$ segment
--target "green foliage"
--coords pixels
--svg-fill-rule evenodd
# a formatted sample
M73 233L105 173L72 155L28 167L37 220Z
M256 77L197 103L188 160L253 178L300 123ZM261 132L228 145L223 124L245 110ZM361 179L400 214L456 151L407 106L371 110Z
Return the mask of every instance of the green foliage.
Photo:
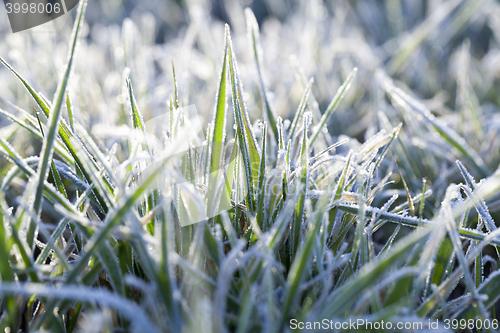
M238 66L239 52L248 52L226 24L223 44L202 70L183 67L185 60L174 57L176 68L162 57L148 59L155 47L148 39L148 19L140 26L127 19L122 40L113 40L114 52L109 80L119 82L111 90L101 79L83 71L77 53L92 50L82 36L86 1L81 1L69 44L69 56L51 104L35 87L34 76L0 58L16 98L15 111L0 110L2 120L11 124L0 129L1 182L0 209L0 329L67 332L82 331L97 322L101 331L200 332L278 332L290 330L289 320L312 321L369 318L400 321L459 318L494 319L496 302L500 299L500 281L497 268L500 232L496 225L499 210L500 172L491 172L499 163L498 118L482 109L480 100L498 104L487 92L473 98L475 92L465 81L459 87L462 109L452 112L415 96L404 84L416 53L432 36L432 29L453 22L446 30L451 42L483 2L469 1L461 7L455 0L438 4L439 15L431 16L409 34L399 48L392 51L388 63L370 58L395 46L389 43L366 57L366 43L353 52L366 62L344 64L308 80L295 58L296 81L285 86L273 73L281 70L279 61L267 72L263 57L275 57L250 8L245 10L252 63ZM187 105L201 97L186 88L186 72L196 72L199 79L216 71L205 93L214 104L198 104L209 131L201 138L195 136ZM197 36L194 57L211 53L206 22L200 17L188 30ZM156 103L155 79L169 83L174 96ZM430 78L409 84L417 90L439 85ZM92 108L111 96L121 105ZM257 79L257 85L242 86L250 71ZM78 103L88 91L94 91L88 107ZM480 116L473 126L465 126L472 113ZM475 140L475 136L491 137L491 145ZM431 67L433 57L415 59ZM397 9L392 1L386 1L388 13ZM387 76L384 63L392 76L400 75L400 82ZM36 107L34 115L26 111L32 102ZM187 8L194 18L199 8ZM325 50L311 52L320 58ZM152 134L154 125L162 129Z

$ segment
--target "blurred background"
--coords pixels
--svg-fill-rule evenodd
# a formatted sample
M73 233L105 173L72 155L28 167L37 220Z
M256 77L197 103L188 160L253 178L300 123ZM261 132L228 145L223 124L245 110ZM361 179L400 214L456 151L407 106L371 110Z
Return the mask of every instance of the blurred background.
M69 92L77 115L108 148L125 133L119 127L129 122L125 77L131 77L140 108L146 121L167 111L168 101L174 90L172 67L174 63L179 89L180 105L195 105L206 125L212 118L223 53L224 23L230 24L250 118L254 122L264 117L257 72L247 34L244 9L248 7L254 12L260 26L264 76L272 105L277 115L290 121L295 113L306 83L311 76L315 80L312 89L314 96L309 107L316 115L323 113L339 87L354 67L360 68L358 74L345 98L329 122L328 129L334 139L352 138L340 154L344 154L349 147L356 147L382 129L389 131L402 121L403 125L395 150L403 159L398 163L413 195L421 191L423 177L428 179L434 192L434 202L438 204L448 183L463 181L454 162L460 156L419 117L393 103L379 86L378 73L384 73L396 80L396 84L423 102L430 111L463 137L484 160L490 172L496 171L500 160L500 93L500 4L493 0L354 0L350 1L292 0L255 1L189 0L182 1L148 0L90 0L88 6L87 19ZM46 97L52 98L66 56L69 36L75 12L28 31L12 34L4 7L0 7L0 54ZM6 68L0 67L0 107L19 114L13 104L31 113L35 105L21 84ZM0 116L1 131L11 135L11 141L27 156L37 153L41 145L40 141L29 137L4 117ZM389 153L385 169L394 170L394 157ZM397 175L393 175L394 191L403 191Z

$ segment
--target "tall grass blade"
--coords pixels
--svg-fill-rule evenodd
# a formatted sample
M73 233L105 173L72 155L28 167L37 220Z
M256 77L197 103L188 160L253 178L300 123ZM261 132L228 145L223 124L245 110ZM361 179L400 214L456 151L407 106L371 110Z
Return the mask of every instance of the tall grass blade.
M390 96L407 105L418 114L445 140L452 146L465 156L479 173L483 176L489 175L490 173L486 167L484 162L477 152L471 148L463 138L443 122L435 117L424 105L404 92L400 89L394 86L390 79L385 77L382 86Z
M319 199L318 209L314 215L311 218L310 228L303 246L301 247L294 260L290 269L290 273L288 274L287 285L287 289L284 301L280 331L284 329L286 321L287 321L291 310L296 303L300 284L304 276L307 272L310 258L312 253L316 235L319 233L320 225L324 213L324 209L328 203L328 197L324 196Z
M271 107L268 96L267 89L266 84L265 86L262 70L262 50L260 45L260 41L259 28L257 21L254 14L250 8L246 8L245 13L247 24L247 28L251 45L253 52L254 58L256 65L260 83L260 89L264 104L268 121L274 136L277 143L279 138L277 128L277 124L274 111Z
M247 111L243 101L243 93L238 71L236 60L234 53L228 25L226 25L226 33L229 41L228 50L229 71L232 88L232 94L233 106L235 117L235 121L237 125L237 133L244 166L249 197L249 208L251 212L255 212L255 188L257 185L260 161L260 155L257 148L256 142L249 120Z
M143 119L142 115L138 108L137 102L135 97L130 79L127 79L126 82L128 90L131 109L131 116L133 128L137 130L142 131L144 135L144 141L142 145L143 149L148 151L151 156L151 151L147 143L146 136L146 130Z
M304 116L303 127L303 132L301 152L300 156L301 160L301 164L299 170L299 178L296 185L298 188L298 195L295 214L292 223L292 257L297 254L301 237L303 225L305 218L306 192L308 188L309 178L309 155L308 157L309 148L308 129L312 120L312 115L308 113Z
M55 95L48 122L49 126L48 132L42 146L41 158L37 173L38 178L33 207L36 215L40 215L43 196L43 192L49 169L48 168L51 161L54 150L54 144L62 113L62 105L66 94L66 90L72 69L77 46L78 38L83 22L87 0L82 0L79 6L78 11L77 18L75 22L71 39L71 44L69 50L68 59L65 70L59 84ZM32 243L36 226L31 225L28 235L28 240Z
M264 122L262 132L262 153L260 162L258 184L257 189L258 193L257 200L257 210L256 221L261 230L267 217L265 213L265 208L266 186L265 182L266 178L266 158L267 160L266 152L267 130L267 124L268 123Z
M339 103L342 99L346 91L350 88L350 84L353 78L356 76L358 69L354 68L342 85L338 89L336 94L324 113L321 118L319 122L315 127L312 135L310 141L310 143L312 146L316 139L319 134L323 129L327 123L331 115L336 109Z
M212 123L213 129L211 141L209 164L209 190L207 195L209 202L207 206L209 210L215 208L216 202L214 202L216 198L217 188L222 167L223 149L225 143L226 109L226 86L227 80L228 48L228 30L226 30L222 66L217 93L214 114L214 118ZM208 216L213 216L215 212L209 212Z
M312 85L315 79L311 78L310 79L308 83L305 88L302 96L297 110L290 126L289 133L289 138L292 139L294 138L296 130L302 116L303 115L307 105L307 102Z

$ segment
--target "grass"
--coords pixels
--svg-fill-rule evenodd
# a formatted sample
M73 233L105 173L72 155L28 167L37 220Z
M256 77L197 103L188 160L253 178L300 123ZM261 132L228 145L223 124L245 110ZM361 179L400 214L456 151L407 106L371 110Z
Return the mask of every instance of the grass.
M108 332L274 332L291 331L291 319L308 322L360 320L431 323L438 319L443 329L447 319L494 321L500 294L498 267L500 240L499 218L500 160L498 80L490 62L500 42L493 29L498 22L494 15L500 8L493 2L447 0L434 5L437 14L402 13L410 4L400 1L343 3L331 8L321 3L301 2L295 10L290 9L284 22L265 21L261 26L250 8L237 10L247 21L247 41L234 24L224 26L207 16L192 21L182 46L173 41L157 46L151 37L151 16L125 21L122 33L115 27L105 27L97 39L91 11L86 19L87 1L80 1L71 35L44 45L54 54L55 68L42 68L35 58L25 66L0 45L1 79L8 84L1 94L0 165L0 331ZM465 37L481 26L492 34L480 33L489 45ZM207 128L201 139L190 128L192 120L201 120ZM194 17L202 9L188 0L183 9ZM375 24L365 12L393 17ZM152 132L149 120L162 119L160 134ZM190 119L189 106L194 103L200 112L200 119ZM33 35L32 45L44 44L44 36ZM384 42L377 46L363 37L371 35ZM61 45L68 49L67 61L61 62ZM326 27L329 32L311 33L311 27ZM53 92L52 102L38 90ZM277 36L287 41L277 46ZM412 26L403 34L398 28Z

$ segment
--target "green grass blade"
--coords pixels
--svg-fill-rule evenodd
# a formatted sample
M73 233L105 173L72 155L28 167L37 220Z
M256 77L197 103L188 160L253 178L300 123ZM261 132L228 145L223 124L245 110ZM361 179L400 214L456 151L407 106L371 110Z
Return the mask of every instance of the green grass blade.
M215 202L217 191L217 186L222 169L223 150L225 142L226 108L226 93L228 53L228 31L226 31L224 46L224 50L222 66L216 98L216 102L214 114L212 137L211 141L209 167L209 174L208 209L214 209L217 203ZM213 216L215 212L209 212L208 216Z
M37 174L38 178L37 186L35 194L35 198L33 206L36 215L40 214L45 181L48 175L48 171L49 164L52 159L54 148L54 144L62 113L61 111L70 75L72 71L74 58L78 40L79 33L83 24L83 21L87 0L82 0L79 6L77 17L73 30L67 64L62 78L59 83L54 102L50 112L49 121L49 130L43 143L40 162ZM34 233L34 227L31 227L29 234L28 239L32 238Z
M267 160L266 152L267 130L267 124L268 123L264 122L262 132L262 151L260 165L259 170L258 187L257 185L258 197L257 210L256 221L259 227L262 229L265 220L266 220L264 203L266 194L266 186L265 182L266 178L266 158Z
M65 123L64 119L60 120L59 134L63 142L74 161L77 166L79 172L83 173L84 180L90 182L90 173L95 172L94 170L85 170L75 149L71 144L70 139L73 135ZM35 92L31 85L14 69L4 59L0 58L0 62L2 62L22 83L48 118L50 116L51 104L41 95ZM99 208L106 213L108 209L98 191L92 194L92 195L99 204ZM112 186L104 176L103 180L107 183L108 190L112 191ZM79 23L78 19L75 23Z
M232 89L232 94L233 106L235 117L235 121L237 125L237 133L245 170L248 192L250 200L250 211L255 212L255 189L259 171L260 158L255 139L243 100L243 93L237 67L236 59L233 53L233 48L228 25L226 25L226 33L229 41L228 50L229 71Z
M3 214L3 206L0 206L0 275L2 283L9 282L13 282L15 278L12 271L11 264L9 260L11 247L13 245L7 234L4 222ZM7 310L9 317L11 323L14 323L16 314L16 305L15 298L13 296L4 298L2 303L4 309ZM4 201L2 193L0 194L0 200Z
M63 194L66 198L68 197L65 189L60 177L59 173L56 168L54 161L51 161L51 172L55 183L57 188L61 194ZM42 135L42 138L44 135L43 128L39 117L37 112L37 118L39 123L40 131Z
M0 136L0 154L2 154L7 158L15 163L20 170L29 178L35 176L36 172L31 168L29 166L14 149L11 145ZM67 209L71 210L73 205L54 188L51 184L46 181L45 184L44 192L48 200L52 203L58 203Z
M175 109L178 109L179 107L178 87L176 76L175 69L173 61L171 61L172 73L173 77L174 91L174 101L173 99L174 104L173 105Z
M446 276L448 267L450 262L454 257L453 245L449 238L444 238L436 254L436 257L434 261L434 267L432 275L432 278L430 282L438 286Z
M318 317L323 318L332 318L342 315L343 311L347 310L358 298L358 296L377 282L378 278L384 274L389 272L390 268L405 258L410 249L429 235L433 228L427 228L425 229L419 229L398 242L393 247L385 256L375 263L371 263L364 266L358 273L330 296L329 301L323 309L321 309Z
M68 113L70 125L70 127L73 133L75 132L74 127L74 119L73 110L70 99L69 95L67 92L66 99L66 105Z
M296 111L292 122L290 126L289 134L289 138L292 139L294 138L297 127L304 112L306 108L309 95L314 79L312 78L311 77L305 88L298 107L297 111Z
M130 107L131 105L131 116L133 128L140 131L144 133L144 141L142 145L143 149L148 151L151 155L151 150L150 150L146 140L146 130L143 119L142 115L138 107L137 102L135 97L130 79L127 79L126 82L128 88Z
M463 246L459 238L459 234L452 210L450 198L456 190L456 188L451 186L447 190L442 210L448 232L455 251L456 258L461 267L463 272L465 285L468 291L472 296L474 300L474 309L478 318L483 320L489 317L488 316L483 301L480 297L470 272L468 261L462 250Z
M56 241L60 236L70 221L70 218L63 218L58 224L56 228L52 233L50 237L45 244L45 246L40 254L37 258L35 264L38 265L42 264L46 259L51 249L54 245ZM82 193L75 204L76 208L83 204L83 202L87 199L90 194L92 190L93 186L92 185L83 193Z
M399 88L395 87L389 78L384 77L382 86L391 97L395 98L398 102L406 104L413 110L423 117L428 124L446 141L463 155L482 176L486 176L490 174L483 160L475 150L471 148L463 138L446 124L442 120L438 119L421 103L407 94Z
M182 319L179 302L174 296L175 285L170 276L169 258L168 249L168 233L167 222L163 218L161 232L161 260L157 274L160 284L159 284L162 295L166 302L170 317L170 321L173 323L173 332L180 332L182 327Z
M9 263L9 256L11 243L7 237L6 231L4 223L3 212L3 206L0 209L0 259L0 274L2 278L2 281L13 281L13 278L11 266ZM3 200L3 196L4 195L0 196L0 200Z
M260 89L264 104L268 121L273 133L277 143L279 138L276 124L277 126L275 115L273 111L269 102L267 91L262 72L262 50L260 46L259 26L254 14L250 8L246 8L245 13L247 24L247 28L253 52L259 78L260 84Z
M453 272L438 288L434 293L424 300L417 310L417 315L421 317L425 316L439 303L439 299L448 297L458 282L463 276L463 269L464 265L459 265ZM496 241L500 235L500 229L496 229L496 230L488 234L483 238L477 240L481 240L477 246L473 249L466 259L467 265L472 264L483 249L487 246L498 241Z
M423 178L423 187L421 196L421 200L419 208L419 224L421 224L421 221L423 217L425 205L425 199L426 193L427 179L425 178Z
M316 212L311 219L310 228L303 246L300 249L293 261L287 280L287 289L284 301L280 331L283 331L285 324L288 319L291 310L296 303L300 284L308 270L309 261L311 256L316 237L319 231L324 212L324 208L328 205L328 196L323 196L319 201Z
M36 123L32 123L33 125L28 124L23 121L12 114L4 110L0 109L0 114L4 115L12 121L16 123L41 140L43 140L43 136L41 132L34 127ZM70 164L75 164L71 157L68 153L61 145L60 140L56 140L55 150L66 162ZM28 119L30 122L34 119ZM24 115L27 116L29 115Z
M0 62L14 74L22 83L32 96L36 102L42 109L44 113L48 116L50 112L50 108L49 107L45 102L43 98L37 93L35 91L33 87L9 64L1 57L0 58Z
M357 72L357 68L354 68L342 85L339 88L336 94L324 113L321 118L319 122L315 127L313 135L311 137L310 142L311 146L312 146L319 134L323 129L331 115L336 109L339 103L342 99L345 94L345 92L349 89L351 81L355 77Z
M111 212L107 215L102 228L93 237L87 244L87 247L85 253L68 276L66 280L68 282L74 282L79 274L84 270L89 259L106 239L113 228L121 222L124 217L128 214L130 209L145 192L150 184L154 181L163 169L164 165L171 159L167 158L159 163L155 164L151 172L147 174L141 182L139 186L137 186L133 192L125 196L121 200L119 205Z
M309 150L308 129L311 123L312 116L309 112L304 117L303 134L301 152L301 164L299 172L300 176L299 180L296 186L298 186L298 197L295 214L292 223L292 257L296 254L299 246L303 223L305 219L305 206L306 196L305 194L309 185Z
M494 308L495 304L500 298L500 272L498 270L490 274L490 275L480 286L476 291L481 295L488 295L487 299L484 303L485 308ZM473 306L474 305L470 305L457 316L461 319L463 318L467 320L474 318L475 310Z
M18 284L8 283L0 286L0 294L5 295L21 295L26 298L35 295L45 298L49 298L63 300L82 301L88 303L95 302L103 306L115 308L122 313L135 324L135 330L140 329L145 329L151 333L159 332L159 329L152 324L150 319L146 314L143 309L133 302L108 291L91 288L72 285L53 287L42 284L32 284L24 283Z
M420 225L424 226L429 225L433 225L431 221L424 219L420 220L419 218L406 216L401 215L388 212L381 211L380 209L371 207L366 207L365 211L369 214L376 212L380 221L387 221L398 224L400 223L404 226L412 227L416 228ZM474 230L462 228L458 230L461 238L480 241L486 238L487 234ZM360 214L357 206L340 203L337 207L341 210L348 213L356 215ZM491 242L496 245L500 245L500 240L495 239ZM381 224L379 221L376 225L375 223L374 231Z
M89 260L100 251L107 252L101 258L105 260L115 260L109 253L108 242L107 240L111 231L130 213L130 207L134 207L135 203L142 197L147 189L155 180L164 168L165 164L169 162L171 158L166 158L159 163L155 164L152 170L143 178L141 182L133 191L122 198L116 208L109 212L104 221L103 227L93 234L87 242L84 252L65 279L65 284L73 284L77 282L80 276L87 268ZM49 319L53 309L57 306L57 302L53 301L46 306L46 312L39 320L39 324L45 323ZM117 273L121 269L117 266ZM119 284L116 286L120 287L124 284ZM123 280L119 276L118 281ZM116 265L110 265L111 268Z
M461 162L457 159L456 163L459 168L462 175L466 182L467 187L462 187L467 196L471 198L475 201L474 205L478 213L483 219L486 223L486 227L491 231L496 229L497 227L492 217L484 200L482 199L478 199L472 191L477 190L478 186L472 176Z

